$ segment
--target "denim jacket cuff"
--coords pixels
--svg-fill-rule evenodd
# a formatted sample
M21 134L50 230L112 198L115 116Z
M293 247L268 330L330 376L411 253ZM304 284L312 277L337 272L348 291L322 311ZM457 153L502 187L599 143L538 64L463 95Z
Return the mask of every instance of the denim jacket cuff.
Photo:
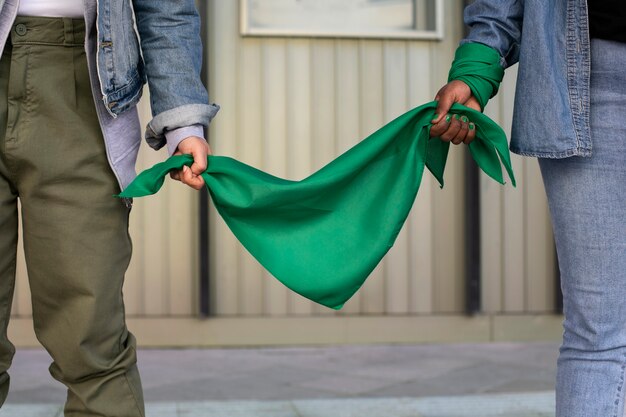
M179 143L185 139L193 136L205 139L204 134L204 128L201 124L196 124L191 126L178 128L164 133L166 138L168 155L170 156L174 154L178 147Z
M180 128L184 128L196 125L204 126L208 126L219 110L221 108L216 104L191 104L180 106L175 108L161 113L154 117L148 124L145 136L147 142L149 146L156 150L162 148L168 141L166 138L166 132L171 132Z

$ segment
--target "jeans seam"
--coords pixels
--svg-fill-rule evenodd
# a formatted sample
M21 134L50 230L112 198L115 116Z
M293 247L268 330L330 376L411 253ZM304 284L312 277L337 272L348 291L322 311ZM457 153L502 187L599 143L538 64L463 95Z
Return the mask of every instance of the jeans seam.
M623 412L622 410L622 415L618 415L620 406L619 408L621 402L623 409L624 399L624 394L623 392L624 382L626 375L626 353L624 356L624 361L621 366L621 373L616 395L615 404L615 408L614 412L613 417L622 417Z

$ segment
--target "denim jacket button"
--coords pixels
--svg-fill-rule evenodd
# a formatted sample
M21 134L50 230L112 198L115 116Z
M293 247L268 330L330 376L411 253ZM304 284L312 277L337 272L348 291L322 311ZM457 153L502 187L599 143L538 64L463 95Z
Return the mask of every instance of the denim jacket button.
M18 24L17 26L16 24L15 30L18 35L22 36L26 35L27 31L27 29L26 25L22 24Z

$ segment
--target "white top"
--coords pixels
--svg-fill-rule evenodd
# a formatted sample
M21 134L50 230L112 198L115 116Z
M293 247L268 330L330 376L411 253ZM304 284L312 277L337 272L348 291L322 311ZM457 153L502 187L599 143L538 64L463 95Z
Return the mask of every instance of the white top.
M83 0L20 0L18 11L18 15L25 16L38 16L59 17L80 18L84 16L84 7Z

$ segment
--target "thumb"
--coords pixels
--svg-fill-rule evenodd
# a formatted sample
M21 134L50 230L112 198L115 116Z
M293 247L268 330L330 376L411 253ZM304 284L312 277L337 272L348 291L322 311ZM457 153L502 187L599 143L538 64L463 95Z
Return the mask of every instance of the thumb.
M207 167L207 152L202 149L195 149L192 153L194 160L193 164L191 166L191 170L195 176L199 175L205 171Z

